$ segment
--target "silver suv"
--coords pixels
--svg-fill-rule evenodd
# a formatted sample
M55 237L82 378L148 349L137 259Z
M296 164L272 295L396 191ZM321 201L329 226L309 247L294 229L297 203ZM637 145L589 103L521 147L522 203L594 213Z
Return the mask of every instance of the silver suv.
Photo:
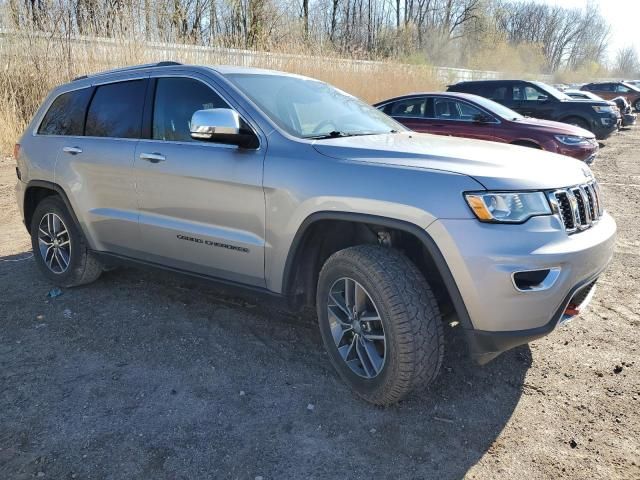
M462 328L471 354L481 365L508 349L545 335L580 311L593 295L595 282L612 257L616 224L603 208L602 196L589 168L574 159L521 147L413 133L367 104L324 83L297 75L253 69L191 66L162 62L82 77L55 89L42 105L17 146L17 197L40 269L54 284L69 287L94 281L113 259L132 260L255 289L286 298L292 307L315 306L323 340L333 367L355 392L372 403L386 405L433 381L442 365L445 324Z

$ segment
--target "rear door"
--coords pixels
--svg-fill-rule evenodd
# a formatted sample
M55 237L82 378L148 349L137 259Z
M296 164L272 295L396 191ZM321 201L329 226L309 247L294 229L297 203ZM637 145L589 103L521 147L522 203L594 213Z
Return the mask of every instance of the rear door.
M407 127L418 132L429 133L435 133L432 120L425 118L426 100L424 96L415 96L417 97L405 98L387 104L382 107L382 111Z
M266 150L266 141L262 135L259 149L243 149L231 145L191 139L189 126L192 115L197 110L229 107L229 103L214 89L208 78L195 74L175 75L152 78L155 90L151 102L152 108L146 113L150 126L147 137L139 142L135 155L134 174L138 197L141 240L140 245L146 260L181 269L230 280L264 287L265 201L262 185L263 163Z
M590 87L590 90L602 98L608 100L614 98L619 95L615 91L615 83L602 83L600 84L594 85Z
M143 77L94 85L84 124L84 135L65 138L55 168L56 182L70 190L69 197L75 212L94 245L90 246L99 250L128 255L138 242L137 206L132 169L136 145L141 134L142 114L148 79Z

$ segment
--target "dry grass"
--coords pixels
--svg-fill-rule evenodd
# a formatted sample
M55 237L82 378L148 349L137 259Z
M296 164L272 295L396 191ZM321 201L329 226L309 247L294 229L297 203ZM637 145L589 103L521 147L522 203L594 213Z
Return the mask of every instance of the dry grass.
M96 41L80 41L40 34L23 33L19 35L0 35L0 57L2 64L0 75L0 148L3 153L9 152L50 89L77 76L123 66L165 60L171 60L196 64L225 64L251 66L281 70L317 78L328 82L369 102L373 102L406 92L434 90L441 87L429 67L375 62L362 62L349 59L323 58L302 55L272 54L261 52L244 52L189 46L167 48L158 44L142 44L124 39Z

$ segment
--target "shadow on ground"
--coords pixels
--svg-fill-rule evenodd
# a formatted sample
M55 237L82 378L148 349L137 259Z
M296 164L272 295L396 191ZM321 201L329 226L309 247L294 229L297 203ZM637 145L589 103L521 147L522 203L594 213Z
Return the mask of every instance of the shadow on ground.
M64 290L61 296L49 299L47 292L53 287L42 279L33 260L25 253L0 259L0 384L0 477L7 478L65 478L266 478L461 478L483 455L493 455L503 448L496 440L523 394L524 377L532 361L528 346L506 353L485 367L477 367L463 354L464 345L458 335L450 336L443 372L431 389L388 409L374 408L354 397L331 370L314 322L293 316L248 297L239 298L192 279L156 271L121 269L106 273L94 285Z

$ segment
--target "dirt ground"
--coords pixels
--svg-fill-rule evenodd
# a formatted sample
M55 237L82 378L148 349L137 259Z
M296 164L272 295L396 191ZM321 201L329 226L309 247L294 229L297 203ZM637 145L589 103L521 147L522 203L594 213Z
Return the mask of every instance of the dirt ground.
M14 199L14 161L0 160L0 479L198 479L213 478L246 479L359 478L405 479L507 478L640 479L640 363L638 342L640 327L640 127L610 137L593 167L606 195L606 206L618 221L619 233L614 261L601 281L591 308L584 316L533 344L509 352L482 368L471 363L455 335L448 343L443 372L431 389L388 409L375 408L355 398L332 371L313 320L294 317L275 308L181 276L129 268L105 273L95 285L65 290L57 299L46 296L52 287L38 274Z

